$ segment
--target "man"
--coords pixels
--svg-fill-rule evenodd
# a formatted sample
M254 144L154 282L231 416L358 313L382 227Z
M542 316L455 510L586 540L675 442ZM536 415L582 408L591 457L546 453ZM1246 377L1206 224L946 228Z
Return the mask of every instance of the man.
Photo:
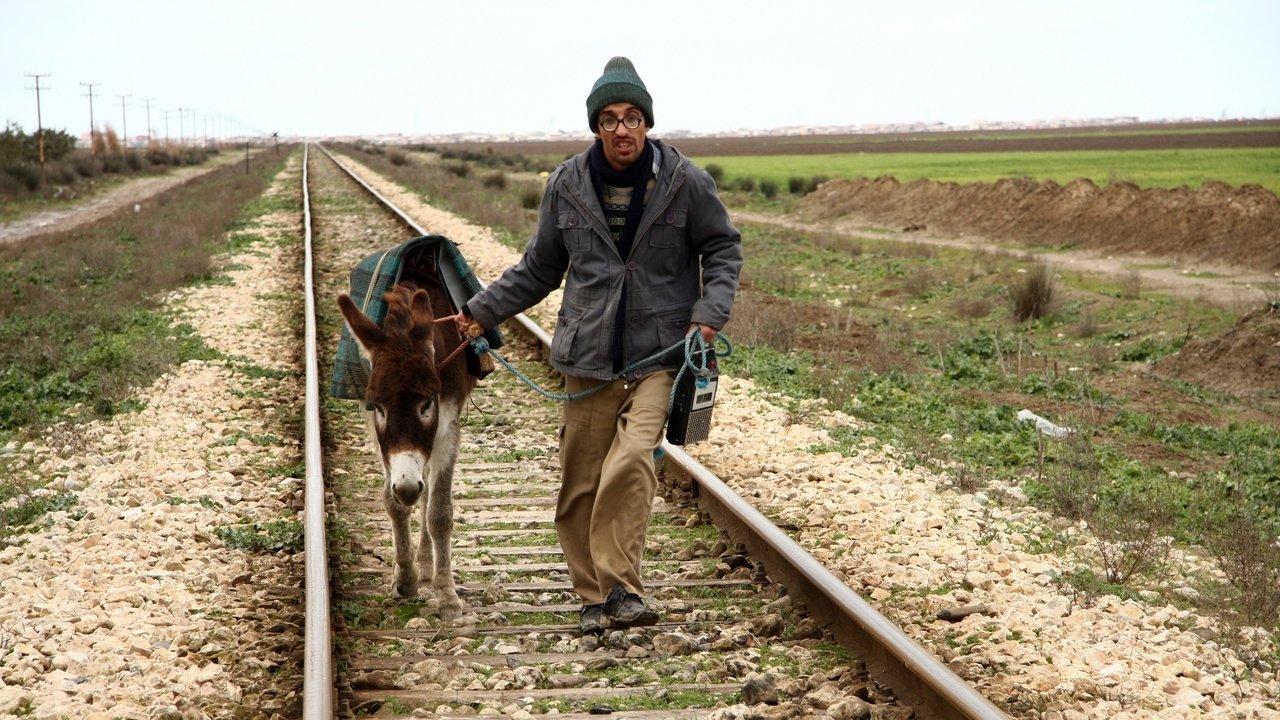
M584 602L578 625L584 634L602 634L606 619L610 627L652 626L659 616L643 603L640 567L651 508L657 485L653 453L661 442L675 370L685 359L680 349L633 368L696 330L710 344L729 317L742 262L741 241L709 175L665 143L646 137L653 124L652 98L628 58L611 58L587 98L588 123L596 138L591 148L561 164L549 178L540 207L538 226L520 261L466 304L455 320L465 333L472 324L489 329L542 300L565 280L563 298L554 333L550 363L565 376L566 391L575 398L565 404L560 447L562 482L554 521L574 588ZM607 383L607 387L579 398L575 396Z

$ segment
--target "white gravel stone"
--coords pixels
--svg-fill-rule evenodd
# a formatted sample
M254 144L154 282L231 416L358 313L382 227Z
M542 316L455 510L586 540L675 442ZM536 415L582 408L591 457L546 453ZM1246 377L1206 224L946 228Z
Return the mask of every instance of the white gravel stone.
M77 494L78 502L70 510L51 514L52 529L23 536L0 550L5 585L0 597L0 713L9 716L24 709L37 718L166 718L230 716L241 705L257 706L273 683L293 683L288 672L278 679L250 662L261 653L252 643L264 637L263 621L248 618L250 611L282 617L289 611L269 593L272 586L296 586L296 569L290 558L229 550L213 532L219 526L249 521L292 519L291 511L277 499L277 479L263 471L299 456L296 440L242 447L236 466L246 469L240 477L217 469L224 449L213 444L221 437L235 433L265 437L271 433L271 408L302 396L297 376L268 380L242 374L237 363L290 371L293 307L281 298L300 292L295 245L268 241L255 246L245 258L229 258L231 283L182 290L168 300L176 320L194 326L208 344L236 361L189 361L135 394L145 409L104 422L53 428L48 438L75 436L78 449L73 454L32 442L19 449L32 480L49 481L48 489ZM264 234L295 232L296 217L263 217ZM293 192L300 163L294 160L278 180L273 192ZM257 583L232 588L229 580L245 573ZM201 498L217 502L222 508L206 507ZM190 642L194 638L218 638L212 642Z
M790 534L858 592L871 597L878 609L998 703L1018 702L1021 716L1067 720L1094 718L1276 718L1280 679L1275 672L1244 682L1244 665L1228 650L1212 641L1212 621L1156 605L1104 596L1088 609L1060 592L1049 579L1072 569L1078 558L1028 553L1028 539L1055 533L1090 543L1082 529L1024 506L1026 498L1017 487L989 487L976 494L956 493L947 477L904 463L896 449L868 436L856 456L810 452L810 447L830 441L829 428L858 428L857 420L810 402L800 412L745 380L727 375L721 379L710 439L685 449L760 507L798 528ZM425 226L458 242L477 276L487 283L518 259L519 252L499 245L490 232L423 204L418 197L375 178L373 185ZM938 602L981 603L998 615L972 615L957 623L921 619L917 598L945 585L960 590L939 595ZM527 313L545 327L552 327L560 295L558 291ZM1203 560L1177 551L1172 559L1192 571L1206 566ZM951 647L958 629L963 655ZM1170 674L1169 666L1189 669ZM1205 634L1181 630L1189 625Z

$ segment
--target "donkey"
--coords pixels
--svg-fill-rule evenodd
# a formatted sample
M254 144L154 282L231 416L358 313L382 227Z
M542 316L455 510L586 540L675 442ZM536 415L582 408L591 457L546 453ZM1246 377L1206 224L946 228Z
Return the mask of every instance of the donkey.
M464 362L451 361L464 340L452 323L437 324L436 320L453 314L447 298L438 284L429 291L405 281L385 293L388 309L381 327L361 312L345 292L338 297L339 308L362 352L372 364L365 396L370 433L384 470L383 502L391 521L395 556L393 586L395 597L416 596L419 574L430 580L443 619L455 619L463 607L457 594L452 573L450 544L453 526L452 480L460 439L459 414L476 383ZM414 505L422 501L421 532L414 564L414 547L410 531L410 518Z

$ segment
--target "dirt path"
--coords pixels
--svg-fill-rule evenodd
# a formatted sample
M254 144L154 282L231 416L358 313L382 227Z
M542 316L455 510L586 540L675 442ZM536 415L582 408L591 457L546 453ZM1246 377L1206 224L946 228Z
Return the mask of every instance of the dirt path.
M1179 266L1175 261L1157 256L1139 255L1106 255L1086 250L1065 250L1048 252L1038 249L998 243L975 236L958 237L933 234L927 231L907 232L890 231L869 233L864 228L880 226L877 222L845 215L836 221L804 222L788 216L737 210L730 210L735 222L748 222L772 225L812 233L834 233L854 238L910 242L980 251L1026 254L1046 261L1061 273L1073 271L1122 277L1136 271L1142 278L1142 287L1186 298L1199 298L1226 307L1244 307L1280 294L1280 273L1266 274L1239 267L1205 265Z
M40 234L64 231L101 219L118 209L147 199L194 178L204 175L232 163L244 161L243 155L232 152L226 152L212 157L202 165L182 167L161 175L132 179L106 192L94 195L83 201L67 207L35 213L0 225L0 244L15 242Z

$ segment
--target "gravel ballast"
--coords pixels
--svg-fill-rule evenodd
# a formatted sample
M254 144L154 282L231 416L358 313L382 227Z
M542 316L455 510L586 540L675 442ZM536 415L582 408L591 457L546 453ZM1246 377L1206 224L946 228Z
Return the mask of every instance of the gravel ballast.
M137 394L147 409L106 422L54 429L46 442L5 449L14 472L47 480L46 493L75 493L78 503L51 515L52 525L0 550L0 716L104 718L222 717L238 706L288 718L295 710L301 642L300 555L258 554L227 548L216 528L293 518L300 480L273 470L297 464L301 450L282 428L302 404L293 335L298 303L297 217L263 217L265 240L249 250L252 258L230 259L232 284L189 289L172 298L177 320L190 323L229 360L188 362ZM882 612L1015 717L1075 720L1090 718L1280 718L1280 674L1274 666L1249 672L1209 618L1170 606L1104 595L1088 606L1064 593L1052 579L1077 565L1077 557L1032 552L1035 538L1066 533L1087 553L1091 540L1081 528L1065 525L1027 505L1015 487L958 493L947 476L911 466L900 451L869 438L857 456L811 452L831 428L857 421L817 405L800 410L738 378L722 376L710 441L688 447L689 452L773 518L783 520L791 535ZM487 231L430 206L421 198L375 178L374 185L424 226L457 241L481 281L490 281L519 258ZM301 154L290 161L269 192L296 193ZM550 328L559 302L558 291L528 314ZM981 604L983 609L955 621L937 619L938 611ZM1174 560L1199 573L1202 561L1175 552Z

